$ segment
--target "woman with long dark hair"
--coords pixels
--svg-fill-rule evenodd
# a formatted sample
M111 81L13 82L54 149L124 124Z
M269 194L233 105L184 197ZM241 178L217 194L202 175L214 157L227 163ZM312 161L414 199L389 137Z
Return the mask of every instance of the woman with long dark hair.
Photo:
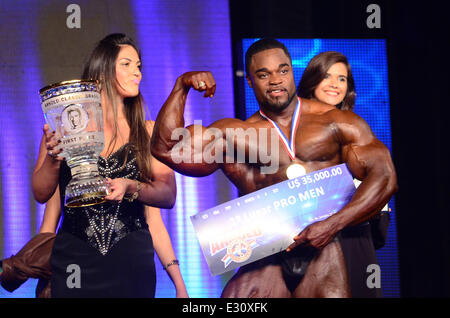
M52 297L154 297L156 278L153 256L155 250L177 289L177 296L182 297L187 294L170 241L159 213L159 208L170 208L174 205L176 194L176 185L173 171L150 155L150 141L154 122L145 120L144 105L139 86L142 77L140 53L133 40L122 34L111 34L100 41L91 54L83 70L82 78L98 80L101 86L101 96L105 145L98 162L100 173L107 178L111 191L103 204L85 207L69 208L63 206L63 221L56 237L51 258L51 287ZM33 176L33 191L37 201L46 202L59 187L61 200L65 195L65 188L71 178L70 170L55 148L58 143L46 125L39 155ZM75 278L70 274L79 275L77 284L68 282ZM152 239L156 232L159 238Z

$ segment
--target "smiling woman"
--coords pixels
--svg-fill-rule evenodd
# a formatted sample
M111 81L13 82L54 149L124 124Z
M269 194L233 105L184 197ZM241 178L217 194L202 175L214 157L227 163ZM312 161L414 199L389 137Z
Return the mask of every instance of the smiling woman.
M139 87L142 76L140 69L141 63L139 51L132 39L122 34L111 34L99 42L92 52L85 66L82 78L97 80L101 86L101 103L103 119L105 146L97 163L100 174L108 179L111 191L104 203L92 206L73 207L58 206L58 212L62 209L63 221L55 240L51 257L51 297L154 297L156 280L154 257L155 250L177 288L177 296L187 296L187 292L178 267L175 257L168 234L161 219L159 208L171 208L174 204L176 193L176 185L173 171L150 155L150 143L154 122L145 120L143 99ZM33 175L33 193L42 202L46 202L53 196L64 198L66 186L71 178L71 172L67 164L53 148L59 143L45 126L39 155ZM78 272L70 274L74 264ZM74 279L75 284L67 284Z
M339 62L331 66L323 79L316 88L314 94L317 99L327 103L327 104L334 105L341 103L347 92L347 79L348 73L345 64Z
M319 54L312 58L305 70L298 86L297 91L299 97L310 99L315 99L337 107L338 109L347 110L352 110L354 106L356 96L354 80L352 75L351 68L346 56L338 52L328 51Z

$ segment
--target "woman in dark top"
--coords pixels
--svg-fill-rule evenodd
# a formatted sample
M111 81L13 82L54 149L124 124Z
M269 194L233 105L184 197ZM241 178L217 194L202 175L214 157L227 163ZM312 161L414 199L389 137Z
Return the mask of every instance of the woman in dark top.
M94 206L70 208L61 205L63 210L63 221L55 240L51 260L51 287L52 297L154 297L156 280L153 241L149 231L150 219L155 218L158 208L170 208L174 205L176 194L176 185L173 171L152 157L150 151L150 141L154 122L145 120L143 102L139 87L142 76L139 50L131 39L122 34L111 34L100 41L89 57L81 78L99 80L101 87L101 92L105 146L98 161L99 173L108 179L111 192L106 198L107 202ZM65 188L71 177L70 169L60 156L61 150L54 150L58 143L46 125L39 155L33 176L33 192L38 201L46 203L59 187L62 203L65 195ZM177 296L188 296L177 265L178 261L173 259L164 263L177 288ZM167 254L159 256L162 262L167 259ZM80 276L76 280L72 274Z

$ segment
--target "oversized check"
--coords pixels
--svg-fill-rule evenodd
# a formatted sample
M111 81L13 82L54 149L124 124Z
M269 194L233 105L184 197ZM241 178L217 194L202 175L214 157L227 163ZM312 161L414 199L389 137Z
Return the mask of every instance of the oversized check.
M350 201L355 190L352 176L345 164L341 164L278 183L222 204L192 216L191 219L198 239L212 275L218 275L284 250L293 242L293 237L300 233L304 228L313 223L327 218L338 211Z

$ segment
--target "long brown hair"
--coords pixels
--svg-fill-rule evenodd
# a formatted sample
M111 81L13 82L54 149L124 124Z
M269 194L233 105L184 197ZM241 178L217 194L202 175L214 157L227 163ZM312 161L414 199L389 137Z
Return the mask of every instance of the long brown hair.
M107 153L114 149L117 139L118 132L117 113L117 106L114 98L118 93L116 87L117 82L115 69L117 57L122 45L130 45L135 49L141 59L140 51L132 39L124 34L116 33L107 36L99 42L90 55L83 69L82 78L98 80L100 83L102 91L105 90L107 97L111 103L114 117L114 124L113 135L107 149ZM124 99L124 114L130 128L129 144L135 148L137 163L142 177L148 181L151 177L151 167L150 136L146 128L144 101L140 91L137 96Z
M338 108L344 110L353 110L356 97L355 85L351 70L351 67L345 55L334 51L329 51L325 52L322 52L311 59L306 68L298 85L297 92L299 97L310 99L315 98L314 93L315 90L320 83L325 77L330 67L337 63L342 63L346 65L348 74L347 75L347 90L346 95L341 103L335 106Z

